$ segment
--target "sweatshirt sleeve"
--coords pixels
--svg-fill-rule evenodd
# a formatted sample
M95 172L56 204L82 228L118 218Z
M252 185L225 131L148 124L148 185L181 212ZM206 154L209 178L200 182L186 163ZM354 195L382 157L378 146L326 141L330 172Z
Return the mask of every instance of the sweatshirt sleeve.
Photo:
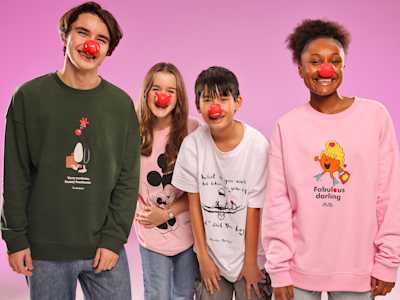
M2 237L6 242L9 253L13 253L30 247L27 235L28 220L27 213L28 202L31 186L31 162L24 121L23 103L24 99L22 91L17 91L13 97L12 101L8 110L6 121L4 160L4 184L3 205L1 217L1 227Z
M284 164L281 133L278 124L274 130L271 140L267 172L267 183L266 200L263 212L262 229L263 246L266 254L266 269L270 275L273 287L280 287L292 285L292 279L290 275L290 262L292 259L294 251L294 242L292 224L292 210L288 192Z
M101 239L98 247L109 249L118 254L129 236L137 201L139 180L140 164L140 144L138 120L132 103L128 118L128 127L125 148L122 155L122 165L118 179L112 192L108 212L105 223L102 228L101 233Z
M384 125L380 135L379 172L377 207L378 232L375 239L376 252L374 265L372 271L372 276L378 279L389 282L395 282L398 267L400 264L400 166L398 142L396 138L395 130L392 120L385 109Z

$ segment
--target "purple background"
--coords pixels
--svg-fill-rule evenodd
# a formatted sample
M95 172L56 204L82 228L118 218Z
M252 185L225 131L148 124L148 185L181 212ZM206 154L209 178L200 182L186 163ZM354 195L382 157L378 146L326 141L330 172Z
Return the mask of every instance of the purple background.
M176 64L184 76L191 101L191 113L197 116L194 104L193 84L198 72L212 65L221 65L232 69L238 76L245 102L237 117L256 127L268 137L276 118L283 113L307 100L308 93L297 74L297 68L291 61L291 56L285 47L284 41L295 25L305 18L328 18L340 22L348 28L353 36L346 62L345 80L341 90L344 95L377 99L384 103L393 117L398 135L400 131L400 106L395 92L399 84L400 61L399 56L400 42L399 27L400 2L396 0L379 0L295 1L286 0L274 1L261 1L214 0L192 1L176 0L164 1L103 0L99 2L117 17L125 35L112 57L106 59L100 71L105 78L126 90L136 100L144 75L153 64L160 61L168 61ZM18 85L37 76L60 69L63 62L62 47L57 27L59 17L68 9L83 1L67 0L44 0L38 1L2 0L0 6L1 33L0 114L4 118L12 93ZM11 272L8 266L3 242L0 248L0 299L27 299L27 294L23 277ZM136 237L132 233L128 248L135 299L142 299L142 286ZM384 299L400 299L400 288ZM0 122L0 132L3 143L4 122Z

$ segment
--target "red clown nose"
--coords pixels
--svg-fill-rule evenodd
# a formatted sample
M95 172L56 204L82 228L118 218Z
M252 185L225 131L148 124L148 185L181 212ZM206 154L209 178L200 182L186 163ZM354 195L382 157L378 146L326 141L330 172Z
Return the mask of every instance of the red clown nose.
M98 42L94 40L86 40L83 45L83 50L85 53L86 54L91 56L95 56L99 53L100 49L100 46Z
M169 102L170 102L172 96L168 94L157 92L156 93L156 100L155 104L159 107L165 108L164 107L168 106Z
M209 118L214 119L218 118L222 115L223 111L220 105L218 104L213 104L209 107L208 112L208 114Z
M319 68L318 73L320 77L325 78L331 78L335 73L334 69L333 68L332 64L328 63L324 63L319 66Z

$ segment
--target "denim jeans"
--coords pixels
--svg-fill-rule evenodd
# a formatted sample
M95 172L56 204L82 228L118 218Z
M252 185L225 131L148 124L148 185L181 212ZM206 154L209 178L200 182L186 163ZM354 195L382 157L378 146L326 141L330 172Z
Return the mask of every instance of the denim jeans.
M370 300L374 298L371 296L371 292L328 292L328 300ZM297 300L320 300L321 298L321 292L315 291L310 291L297 288L294 288L294 299Z
M209 293L201 280L200 275L196 282L196 300L232 300L234 295L236 300L247 300L246 289L246 283L244 277L235 282L230 282L223 277L222 276L219 282L219 290L213 294ZM251 299L256 300L270 300L272 293L271 280L264 268L260 271L265 274L265 279L258 283L258 287L261 293L261 297L257 297L254 288L251 289Z
M33 274L28 280L31 300L75 300L76 294L77 280L79 280L85 299L90 300L131 300L131 294L129 268L125 250L122 250L117 263L112 270L99 273L95 273L92 266L94 260L55 261L33 260Z
M193 251L192 247L174 256L166 256L152 251L140 246L140 251L143 271L144 291L144 300L193 300L194 292L194 283L198 273L198 268L195 254Z

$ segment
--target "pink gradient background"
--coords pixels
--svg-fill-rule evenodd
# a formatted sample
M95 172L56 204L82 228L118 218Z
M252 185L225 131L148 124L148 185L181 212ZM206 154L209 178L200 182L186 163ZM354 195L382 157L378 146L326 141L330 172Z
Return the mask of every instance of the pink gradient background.
M400 106L395 92L399 84L400 62L399 58L400 38L398 31L400 27L400 2L396 0L379 0L294 1L287 0L273 1L245 1L227 0L181 1L177 0L163 1L104 0L99 2L117 17L125 35L112 57L107 59L101 69L103 77L123 88L137 100L142 79L149 68L156 62L167 61L175 63L184 75L190 99L194 98L193 87L195 78L200 71L212 65L221 65L232 69L238 76L245 102L238 117L259 129L268 137L276 117L307 100L307 91L298 76L296 66L292 64L290 53L285 48L284 40L298 22L305 18L318 18L325 17L342 23L352 32L352 41L347 58L346 77L341 92L349 96L355 95L377 99L384 103L391 113L400 134ZM63 64L62 46L58 36L57 23L63 12L82 1L70 0L39 0L35 1L2 0L0 6L1 34L0 113L4 118L12 93L18 85L37 76L59 69ZM0 299L10 300L27 299L27 291L24 278L14 273L8 268L5 244L0 245ZM130 261L134 299L142 299L141 267L135 235L131 234L127 248ZM400 299L400 288L384 299ZM0 126L1 143L3 143L4 121ZM198 116L192 100L191 104L191 114ZM359 139L364 135L360 131Z

